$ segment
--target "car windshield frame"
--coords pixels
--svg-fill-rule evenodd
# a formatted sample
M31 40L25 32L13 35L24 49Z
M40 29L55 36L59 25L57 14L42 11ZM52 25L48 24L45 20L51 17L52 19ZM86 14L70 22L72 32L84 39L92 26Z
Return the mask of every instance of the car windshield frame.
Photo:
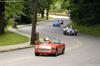
M52 43L56 44L60 44L60 40L52 40Z
M56 44L60 44L60 39L52 37L53 38L50 38L52 42L52 43Z

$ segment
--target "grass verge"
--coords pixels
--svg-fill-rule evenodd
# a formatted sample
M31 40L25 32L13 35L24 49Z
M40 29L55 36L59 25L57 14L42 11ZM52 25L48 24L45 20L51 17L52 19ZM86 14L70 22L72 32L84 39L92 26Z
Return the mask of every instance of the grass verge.
M96 36L100 36L100 25L90 26L86 26L78 25L74 23L71 24L81 33L92 35Z
M16 44L24 43L29 41L29 38L25 36L20 35L12 32L7 32L5 33L0 35L0 46L15 45Z

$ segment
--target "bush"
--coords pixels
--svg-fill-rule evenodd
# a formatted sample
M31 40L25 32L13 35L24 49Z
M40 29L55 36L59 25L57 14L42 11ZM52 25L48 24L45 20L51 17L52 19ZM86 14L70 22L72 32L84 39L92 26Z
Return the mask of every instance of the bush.
M75 24L77 23L72 23L73 26L81 33L93 35L98 36L100 36L100 25L90 26L86 26Z
M83 0L79 0L79 2L75 3L77 2L72 2L71 13L70 11L71 16L70 16L73 21L74 22L81 25L86 25L87 26L100 24L100 6L99 8L100 4L100 1L93 1L89 0L87 1Z

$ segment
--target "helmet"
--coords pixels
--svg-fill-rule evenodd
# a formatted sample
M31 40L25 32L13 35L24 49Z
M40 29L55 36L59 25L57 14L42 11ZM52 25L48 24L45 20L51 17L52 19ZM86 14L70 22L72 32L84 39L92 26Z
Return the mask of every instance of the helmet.
M46 37L45 36L44 41L49 41L49 39L50 38Z

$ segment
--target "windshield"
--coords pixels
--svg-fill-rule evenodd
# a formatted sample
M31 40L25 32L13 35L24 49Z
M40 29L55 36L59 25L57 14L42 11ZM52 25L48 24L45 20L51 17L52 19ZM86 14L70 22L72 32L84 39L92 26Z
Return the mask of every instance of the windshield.
M60 39L59 39L56 37L48 36L49 40L50 41L43 41L44 44L48 44L48 42L50 42L56 44L60 44Z
M59 44L60 44L60 40L58 39L52 39L52 43Z

